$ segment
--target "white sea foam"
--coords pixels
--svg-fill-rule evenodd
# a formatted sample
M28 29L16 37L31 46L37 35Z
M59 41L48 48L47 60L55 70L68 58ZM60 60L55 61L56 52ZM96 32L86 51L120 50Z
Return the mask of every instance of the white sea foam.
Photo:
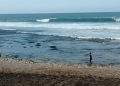
M5 27L3 26L8 27L39 27L48 28L63 29L111 29L115 30L116 29L120 29L120 24L109 24L105 23L107 24L99 23L100 24L96 23L91 24L93 23L37 23L23 22L0 22L0 26L1 26Z
M15 29L0 29L3 30L17 30Z
M120 18L116 18L115 20L116 22L120 22Z
M49 19L42 19L40 20L38 19L35 21L40 22L44 22L42 23L46 22L49 22L51 20Z
M81 34L75 34L77 35L69 34L64 34L62 33L58 34L60 33L56 33L42 32L19 32L22 33L28 33L40 35L50 35L59 36L71 38L75 38L76 40L79 39L77 40L81 39L86 40L92 39L90 40L120 40L120 37L112 37L111 35L111 37L97 36L81 36ZM92 34L91 33L91 35L92 35Z
M96 38L98 37L89 37L91 36L87 37L78 36L78 37L75 38L84 39L95 39L108 40L120 40L120 37L110 37L112 38L108 37L109 38L102 37Z
M52 19L57 19L55 18L49 18L47 19L38 19L35 21L39 22L46 23L48 22Z

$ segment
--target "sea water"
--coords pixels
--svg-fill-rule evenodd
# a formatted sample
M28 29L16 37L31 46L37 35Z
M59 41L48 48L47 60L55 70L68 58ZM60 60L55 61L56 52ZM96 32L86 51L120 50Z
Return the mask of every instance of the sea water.
M49 60L68 63L72 63L85 64L89 63L89 52L92 52L93 59L93 63L98 64L120 64L120 13L114 13L110 12L108 13L59 13L39 14L1 14L0 17L0 53L4 55L15 56L19 58L31 59L38 60L49 61Z

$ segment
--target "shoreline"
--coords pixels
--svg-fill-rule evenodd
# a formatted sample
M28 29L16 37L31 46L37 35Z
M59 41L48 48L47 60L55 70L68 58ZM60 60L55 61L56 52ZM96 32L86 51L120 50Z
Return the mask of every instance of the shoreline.
M2 85L23 86L60 86L102 86L120 86L120 69L113 68L111 67L106 67L108 66L103 67L92 65L94 66L82 65L76 64L72 65L56 63L52 62L46 62L38 61L38 62L30 60L21 59L17 59L5 57L0 57L0 83L2 83ZM10 81L13 80L14 82L14 83ZM8 82L8 84L5 83ZM56 85L54 84L57 83ZM32 84L34 85L31 85Z
M80 64L66 64L60 63L49 61L46 62L38 60L39 61L29 60L16 58L4 57L0 57L0 72L4 71L5 72L13 72L18 73L22 72L27 73L44 74L51 75L51 74L55 75L59 74L64 75L74 75L76 76L85 75L89 74L87 75L101 76L99 77L103 76L107 76L118 77L120 78L120 76L117 75L120 75L120 71L119 67L111 66L112 65L107 66L103 65L94 65L94 64L91 66L83 64L84 65ZM95 74L96 73L98 74Z

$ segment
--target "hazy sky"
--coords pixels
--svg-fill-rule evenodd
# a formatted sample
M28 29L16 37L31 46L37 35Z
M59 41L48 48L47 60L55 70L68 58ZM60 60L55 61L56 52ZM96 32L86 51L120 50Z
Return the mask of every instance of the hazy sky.
M52 13L69 12L114 12L112 11L116 12L120 12L120 0L0 0L0 13Z

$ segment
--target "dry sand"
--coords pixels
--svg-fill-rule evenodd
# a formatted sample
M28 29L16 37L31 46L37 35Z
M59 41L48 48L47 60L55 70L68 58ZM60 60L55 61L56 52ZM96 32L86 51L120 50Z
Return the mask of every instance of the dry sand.
M86 65L82 65L76 64L73 65L63 64L52 62L48 61L50 62L35 61L22 59L17 59L2 57L0 57L0 86L120 86L120 70L118 67L106 66L103 67L94 65L90 67Z

